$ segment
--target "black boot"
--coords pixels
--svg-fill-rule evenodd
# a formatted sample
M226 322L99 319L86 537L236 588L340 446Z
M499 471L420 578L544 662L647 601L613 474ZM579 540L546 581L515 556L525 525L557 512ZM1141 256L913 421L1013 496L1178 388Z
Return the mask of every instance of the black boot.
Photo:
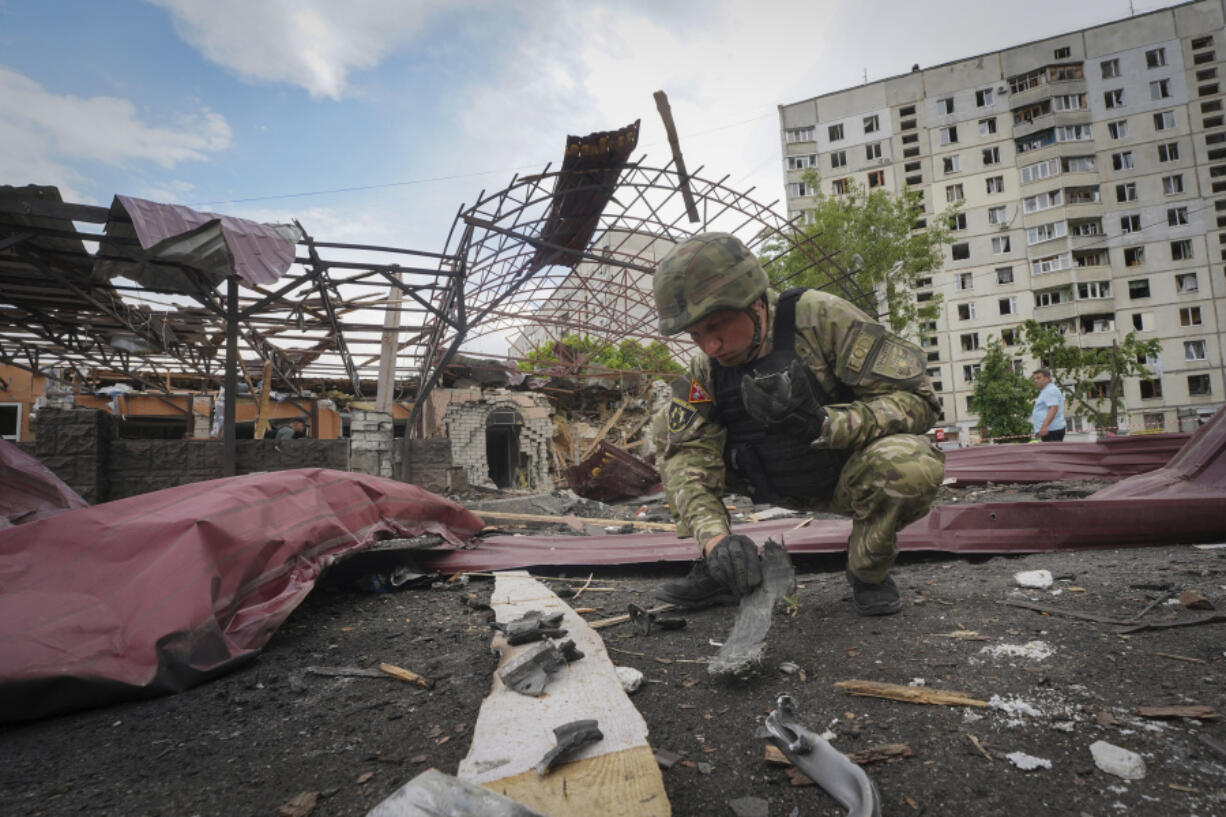
M685 609L702 609L716 604L727 605L738 603L739 598L729 588L711 575L704 559L699 558L685 577L678 579L666 581L657 586L655 596L659 600L674 604Z
M848 568L845 572L853 593L853 599L857 612L862 616L876 616L897 614L901 609L901 603L897 587L889 575L880 584L870 584L861 580Z

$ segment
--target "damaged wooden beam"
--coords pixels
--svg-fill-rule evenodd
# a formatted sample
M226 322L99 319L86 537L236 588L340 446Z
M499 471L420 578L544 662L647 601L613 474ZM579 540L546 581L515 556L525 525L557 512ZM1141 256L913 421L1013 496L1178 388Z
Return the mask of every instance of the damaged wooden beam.
M985 708L990 705L987 701L974 698L962 692L923 687L913 687L881 682L854 679L836 682L834 686L854 695L888 699L907 703Z

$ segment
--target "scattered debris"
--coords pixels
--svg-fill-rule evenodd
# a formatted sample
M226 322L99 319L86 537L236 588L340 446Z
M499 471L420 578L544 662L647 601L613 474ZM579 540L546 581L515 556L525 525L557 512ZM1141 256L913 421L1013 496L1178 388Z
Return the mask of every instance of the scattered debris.
M1205 705L1173 705L1171 706L1146 706L1135 709L1135 714L1142 717L1155 719L1178 718L1187 718L1201 720L1217 719L1222 716L1211 706Z
M848 754L849 759L860 766L881 762L891 762L914 757L914 751L906 744L897 743L893 744L881 744Z
M993 709L1001 711L1013 716L1022 715L1033 717L1042 717L1043 713L1028 703L1016 697L1008 700L1002 698L998 695L993 695L989 701L988 706Z
M357 785L363 785L370 781L374 776L374 772L368 771L359 775L356 780Z
M1040 613L1116 625L1128 625L1133 624L1135 620L1124 620L1095 614L1064 610L1059 608L1015 600L1002 600L1001 604L1035 611Z
M772 741L804 776L815 782L848 811L848 817L881 817L882 803L876 787L862 769L824 739L798 723L794 717L795 700L787 695L777 698L776 708L767 716L765 724Z
M307 817L317 806L319 799L319 793L311 791L297 794L277 809L277 817Z
M386 673L374 668L348 667L333 667L309 666L305 669L305 673L327 677L350 677L383 678L389 677Z
M796 583L794 570L789 555L782 545L769 539L762 550L762 583L748 595L741 599L740 606L733 628L720 651L708 663L708 671L711 675L724 677L749 675L760 663L765 647L765 637L770 628L774 605L780 598L795 594Z
M1023 752L1018 751L1007 754L1006 757L1014 766L1024 771L1032 771L1036 769L1043 768L1052 769L1052 763L1050 760L1033 756Z
M970 741L983 756L990 761L995 760L982 744L976 736L972 734L968 734L967 736Z
M1226 744L1219 740L1207 734L1201 734L1197 736L1199 741L1223 760L1226 761Z
M1179 603L1190 609L1196 609L1211 610L1215 609L1214 604L1206 597L1197 590L1193 589L1189 589L1180 594L1178 598Z
M854 695L883 698L910 703L988 708L989 702L974 698L962 692L923 687L911 687L889 683L861 680L837 681L834 686Z
M1197 618L1165 623L1150 623L1140 624L1121 631L1120 634L1129 634L1149 630L1167 629L1211 623L1226 622L1226 614L1220 613L1215 613Z
M530 610L516 620L508 622L491 622L490 627L505 634L508 645L512 646L539 641L547 637L557 638L565 635L567 630L560 628L563 614L560 612L547 616L538 610Z
M632 619L628 613L590 622L587 624L595 630L628 622ZM676 607L672 604L666 603L648 609L647 612L653 614L673 609Z
M616 673L624 691L631 693L635 692L641 687L644 680L643 672L635 668L624 666L617 666Z
M970 630L961 629L942 634L938 633L926 634L931 637L937 637L963 640L986 641L991 641L990 637L981 635L978 631Z
M1014 579L1017 585L1024 588L1039 589L1046 589L1051 587L1053 583L1053 577L1050 571L1045 569L1025 571L1018 572L1014 574Z
M980 654L988 654L998 658L1003 656L1024 658L1034 661L1043 661L1052 655L1054 651L1047 643L1037 640L1032 640L1022 645L1008 644L1001 644L984 647L980 650Z
M610 444L604 440L600 440L595 451L578 465L566 469L566 478L572 490L583 497L609 503L618 499L642 496L660 490L660 476L656 469L640 459Z
M564 756L578 752L587 745L603 739L603 732L599 729L597 719L585 719L571 722L553 729L557 743L555 747L545 754L536 766L537 773L542 776L546 775Z
M784 673L786 675L794 675L801 671L801 668L793 662L785 661L780 664L778 668L780 672Z
M380 663L377 668L382 672L403 681L416 684L424 688L429 689L433 688L435 682L409 670L387 663Z
M638 634L644 636L649 635L654 626L666 631L672 631L684 629L687 623L686 619L678 617L661 617L632 603L628 607L628 615Z
M1091 744L1090 749L1097 767L1104 772L1128 780L1136 780L1143 779L1146 774L1146 767L1144 761L1139 754L1100 740Z
M1154 652L1153 655L1157 657L1161 657L1169 659L1182 661L1186 662L1204 664L1208 662L1204 659L1163 652Z
M546 640L514 657L498 670L498 676L507 687L522 694L537 697L541 695L551 673L568 662L582 657L581 653L575 658L567 658L576 651L573 641L566 641L559 645L552 641Z
M757 797L748 796L728 801L728 805L736 817L769 817L769 804L767 800Z

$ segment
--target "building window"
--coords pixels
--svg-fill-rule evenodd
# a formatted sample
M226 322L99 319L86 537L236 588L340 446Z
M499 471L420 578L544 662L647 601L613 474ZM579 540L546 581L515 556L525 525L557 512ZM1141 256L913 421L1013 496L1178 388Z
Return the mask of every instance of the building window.
M1108 79L1120 76L1120 65L1118 59L1111 59L1100 62L1100 66L1102 79Z
M995 254L1004 254L1010 252L1011 247L1010 242L1010 237L1006 235L992 238L992 252Z
M1116 196L1117 202L1135 201L1137 198L1137 189L1135 183L1130 182L1116 185Z
M1190 239L1185 239L1170 242L1171 256L1173 261L1190 260L1193 256L1192 243Z
M1087 108L1085 94L1066 94L1064 95L1059 95L1053 98L1054 107L1056 111L1077 110L1084 110Z
M954 277L955 290L969 290L973 288L973 273L969 272L963 272L961 273L956 273Z
M1161 383L1160 379L1155 379L1151 380L1143 380L1139 381L1140 391L1140 398L1145 399L1160 398L1162 395ZM1150 426L1151 418L1156 415L1146 414L1146 427L1161 427L1163 422L1161 413L1155 416L1159 419L1156 426Z
M970 255L969 247L969 243L964 242L962 243L956 243L951 246L951 254L953 260L964 260L969 259Z
M973 320L976 316L976 311L974 302L967 302L969 303L958 304L957 307L958 319L963 321L968 320Z
M1032 245L1057 238L1063 237L1067 235L1067 223L1062 221L1038 225L1027 230L1027 241L1028 245Z
M1104 93L1105 108L1109 109L1113 109L1124 106L1124 94L1123 89L1114 89Z
M960 343L963 351L974 351L980 349L979 337L978 333L969 333L960 335Z
M945 188L946 200L951 203L964 200L965 197L962 183L947 185Z
M1170 129L1175 127L1175 117L1173 111L1166 111L1153 114L1154 127L1156 131L1160 131Z
M1108 128L1109 134L1112 139L1120 139L1125 138L1127 131L1127 123L1125 119L1107 124Z
M1177 293L1182 294L1196 292L1199 290L1197 273L1192 272L1190 273L1182 273L1175 276L1176 287Z
M1114 170L1133 169L1133 158L1131 150L1112 154L1112 164Z
M1185 356L1185 360L1192 361L1205 360L1207 355L1206 343L1204 340L1184 341Z
M866 153L866 160L870 161L881 158L881 144L878 142L874 143L870 143L865 145Z
M828 137L831 142L842 140L844 136L843 125L840 123L828 127Z
M987 194L1004 193L1003 176L996 176L994 177L990 177L985 180L986 184L986 190Z
M1147 312L1134 313L1132 317L1132 322L1135 330L1140 331L1152 331L1152 314Z
M965 364L963 367L963 376L964 382L969 383L973 382L980 373L982 364Z
M960 162L960 155L953 155L951 156L943 157L943 173L949 174L961 171Z
M1096 170L1095 157L1091 156L1082 156L1080 157L1068 157L1061 160L1061 166L1064 173L1092 173Z
M1169 79L1155 81L1150 83L1151 99L1161 99L1170 97Z
M805 182L793 182L788 184L789 195L793 197L800 197L812 195L814 190Z
M1162 178L1163 192L1167 196L1180 194L1184 192L1183 180L1181 174L1177 174L1168 176Z
M991 87L976 91L976 103L977 107L984 107L992 105L994 102L994 91Z
M787 164L788 170L800 170L817 167L817 154L803 154L805 155L791 156L787 157Z
M879 131L879 121L877 115L871 115L863 118L863 130L865 134L873 133Z
M20 441L21 433L21 427L22 403L0 403L0 438L14 442Z
M1001 329L1001 341L1006 346L1013 346L1017 343L1016 331L1012 329Z
M1111 297L1111 289L1109 281L1093 281L1078 284L1078 298L1083 300L1090 299L1105 299Z
M1032 275L1040 275L1063 269L1068 268L1068 254L1061 254L1034 259L1030 262Z
M1061 47L1054 50L1054 59L1068 59L1071 55L1071 47Z
M1002 298L998 300L999 314L1003 316L1008 315L1013 315L1017 313L1017 296L1009 296L1011 297Z
M1100 199L1100 192L1098 186L1089 186L1085 187L1068 188L1068 202L1070 205L1099 203Z
M1058 304L1065 300L1062 296L1062 291L1057 289L1052 290L1038 291L1034 293L1035 297L1035 304L1036 308L1046 307Z
M1132 214L1130 215L1125 215L1120 218L1121 231L1125 234L1135 232L1141 232L1140 214Z
M1002 226L1007 224L1007 214L1006 207L1002 205L989 208L987 212L988 223L992 225L998 225Z
M954 97L946 97L948 98L937 99L937 104L938 114L947 115L954 113Z
M1158 156L1160 162L1176 161L1179 157L1178 142L1171 142L1158 145Z
M1199 374L1187 376L1188 390L1190 396L1206 396L1211 394L1211 386L1209 374Z
M1139 266L1144 263L1144 246L1130 247L1124 249L1124 260L1125 266L1132 267Z
M1055 141L1059 142L1078 141L1087 141L1093 139L1093 133L1090 125L1087 124L1083 125L1077 125L1063 126L1055 129L1054 133Z
M1164 47L1146 51L1146 62L1148 68L1153 68L1162 67L1166 65L1165 51Z
M1150 297L1150 289L1148 279L1135 279L1128 282L1130 299L1135 300Z
M939 131L939 140L941 145L953 144L958 142L957 130L956 126L951 126L949 127L941 128Z
M837 179L832 181L832 192L836 195L841 195L847 193L849 185L849 179Z
M995 269L997 282L999 284L1010 284L1014 282L1014 275L1011 267L1000 267Z
M846 151L841 150L839 151L835 151L830 154L831 167L834 168L844 167L846 164Z
M868 173L868 187L873 188L885 185L885 176L883 170Z
M807 126L803 127L785 129L785 141L788 143L814 141L815 137L815 126Z
M967 218L965 213L957 213L950 217L950 229L955 231L967 229Z
M1179 312L1180 326L1198 326L1202 325L1201 307L1197 306L1180 308Z
M994 117L983 119L978 121L979 133L982 136L988 136L997 133L996 118Z
M997 164L999 164L1001 160L999 147L991 147L982 150L983 164L986 166Z

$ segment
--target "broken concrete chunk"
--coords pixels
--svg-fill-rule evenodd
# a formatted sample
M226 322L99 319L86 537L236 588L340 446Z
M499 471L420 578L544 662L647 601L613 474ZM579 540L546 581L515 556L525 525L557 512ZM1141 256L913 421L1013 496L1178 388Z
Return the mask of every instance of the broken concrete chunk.
M1024 771L1031 771L1040 768L1052 769L1052 763L1050 760L1033 756L1023 752L1018 751L1007 754L1006 757L1014 766Z
M538 774L543 776L566 755L575 753L589 744L603 739L604 735L598 727L598 722L594 719L584 719L565 724L554 729L557 745L543 756L536 766Z
M1041 589L1046 589L1051 587L1053 583L1053 577L1050 571L1045 569L1039 570L1017 572L1013 575L1017 585L1024 588Z
M1136 780L1143 779L1146 775L1146 767L1144 761L1139 754L1100 740L1090 745L1090 749L1097 767L1104 772L1128 780Z
M642 672L632 667L620 666L616 667L617 676L624 690L628 693L632 693L638 690L642 685L644 677Z
M748 796L728 801L728 806L736 817L769 817L769 804L766 799Z

